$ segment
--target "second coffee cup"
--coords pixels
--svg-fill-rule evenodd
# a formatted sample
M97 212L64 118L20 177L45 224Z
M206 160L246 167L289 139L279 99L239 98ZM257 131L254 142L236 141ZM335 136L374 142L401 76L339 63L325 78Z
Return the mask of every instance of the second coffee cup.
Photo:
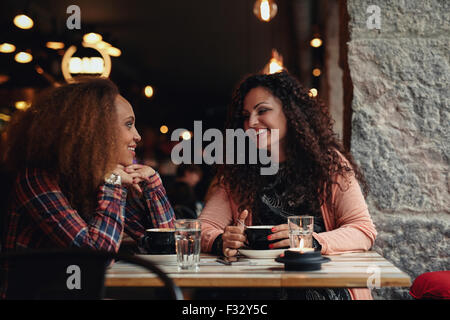
M247 226L245 230L245 235L246 233L249 248L255 250L266 250L270 249L269 245L277 241L276 239L272 241L268 240L268 236L272 233L271 228L272 230L273 226L262 225L260 226Z
M156 228L152 229L146 229L145 234L143 241L144 249L150 254L176 254L175 245L175 229L165 228Z

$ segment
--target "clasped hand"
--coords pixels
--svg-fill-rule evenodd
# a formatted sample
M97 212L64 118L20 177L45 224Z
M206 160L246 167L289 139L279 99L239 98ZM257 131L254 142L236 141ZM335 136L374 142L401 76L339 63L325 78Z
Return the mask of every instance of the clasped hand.
M133 164L128 166L118 165L117 166L113 173L117 174L121 176L122 185L128 188L130 187L136 190L139 194L143 193L139 183L143 181L149 181L149 179L154 173L155 175L155 170L148 166L143 165L139 164Z

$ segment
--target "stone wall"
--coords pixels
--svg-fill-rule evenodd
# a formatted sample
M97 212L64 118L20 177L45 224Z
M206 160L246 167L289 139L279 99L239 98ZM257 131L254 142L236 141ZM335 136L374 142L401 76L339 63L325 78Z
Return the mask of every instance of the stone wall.
M367 199L372 217L379 232L374 249L411 276L412 280L424 272L443 270L450 270L450 194L450 176L449 172L450 138L449 134L450 120L450 61L449 57L450 39L450 0L347 0L347 8L350 18L349 26L348 61L353 86L351 151L362 167L371 188L371 193ZM407 288L377 289L373 292L375 299L410 299ZM376 5L380 8L381 18L380 30L369 30L366 23L370 13L365 12L370 5Z
M338 0L326 0L325 15L327 17L326 21L325 44L326 42L325 51L326 77L328 92L328 106L330 114L334 121L333 129L340 139L343 139L343 132L344 118L343 114L344 110L344 98L343 94L344 92L343 83L341 80L343 76L343 71L339 64L340 60L340 52L339 48L340 44L340 30L339 5Z

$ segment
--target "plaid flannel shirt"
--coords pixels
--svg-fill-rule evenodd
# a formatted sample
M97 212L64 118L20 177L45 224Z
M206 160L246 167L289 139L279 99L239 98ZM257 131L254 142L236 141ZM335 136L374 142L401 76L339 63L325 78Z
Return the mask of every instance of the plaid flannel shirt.
M140 198L135 191L128 192L125 187L109 184L101 185L98 194L97 208L94 215L87 222L72 208L56 182L50 175L39 169L28 169L17 177L14 192L13 205L7 215L4 233L3 246L3 251L11 251L23 249L69 247L81 247L118 252L124 231L137 241L143 235L146 229L151 227L174 228L174 212L168 200L160 178L157 173L151 176L149 182L142 182L140 186L144 192Z

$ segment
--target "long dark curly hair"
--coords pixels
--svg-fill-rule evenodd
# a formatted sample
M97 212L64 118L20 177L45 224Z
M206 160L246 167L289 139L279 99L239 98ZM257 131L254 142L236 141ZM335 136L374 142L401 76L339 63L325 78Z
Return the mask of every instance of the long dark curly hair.
M238 86L233 95L232 102L229 108L225 129L234 129L243 128L244 119L242 114L244 99L251 89L258 87L264 88L281 101L283 111L287 120L286 148L285 152L286 158L284 164L283 183L286 189L284 195L288 203L296 205L300 203L309 203L312 210L319 210L324 201L330 201L332 185L338 183L341 189L345 190L349 185L337 182L338 175L347 178L352 174L356 176L366 195L368 190L367 184L360 169L349 152L346 151L333 132L332 127L333 123L328 110L321 101L310 96L305 88L291 75L285 71L269 75L257 74L246 77ZM246 208L253 210L253 214L257 213L255 200L265 184L264 176L260 174L261 164L249 165L224 164L217 166L216 184L221 186L228 190L241 209ZM343 161L342 156L349 162Z
M26 112L17 112L6 133L6 148L3 160L4 170L12 181L18 173L28 168L40 168L54 177L73 208L77 210L82 217L89 218L95 214L96 199L99 185L103 183L105 175L113 170L118 163L116 140L118 129L116 108L114 102L119 92L118 87L108 79L88 77L82 77L71 83L55 88L51 88L42 93Z

